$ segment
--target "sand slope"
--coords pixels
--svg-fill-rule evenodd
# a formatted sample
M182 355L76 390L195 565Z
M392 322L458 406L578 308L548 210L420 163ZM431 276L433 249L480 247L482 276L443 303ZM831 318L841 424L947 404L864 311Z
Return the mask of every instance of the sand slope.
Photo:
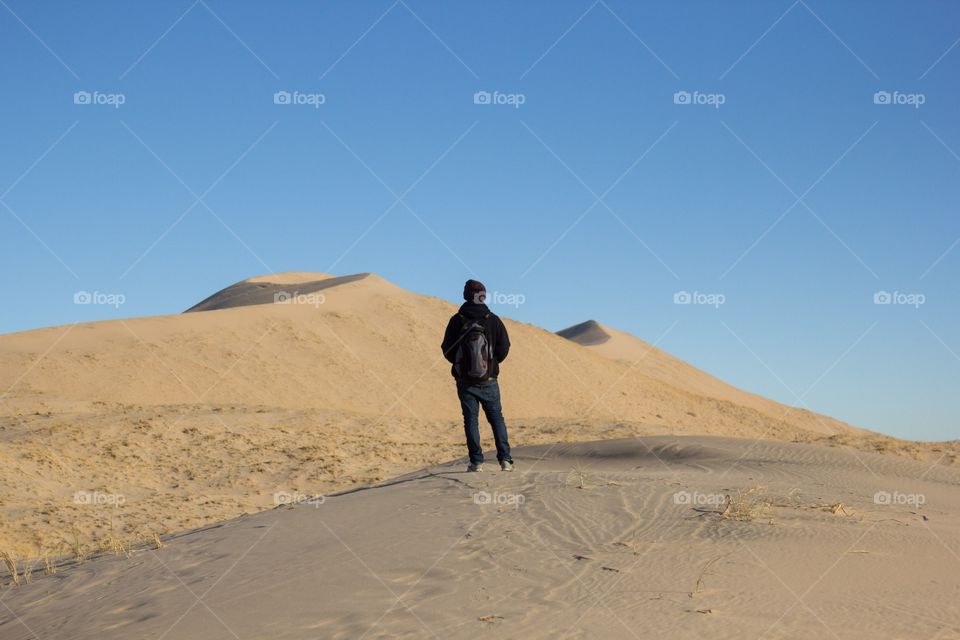
M446 321L456 308L445 301L408 292L371 273L335 278L320 274L281 274L276 285L260 277L233 285L190 308L209 312L79 324L0 336L0 388L13 387L4 400L12 406L40 412L72 406L89 410L91 401L129 405L165 405L198 402L273 406L287 409L315 407L380 415L386 412L412 417L457 418L460 410L452 394L448 363L440 355L439 344ZM716 429L740 435L770 434L786 438L811 432L826 435L852 431L850 426L830 418L772 403L765 414L746 406L692 392L678 378L595 354L542 329L506 320L515 346L501 374L511 415L518 417L587 417L612 421L646 421L684 430ZM276 294L300 295L288 304L273 304Z
M812 445L706 437L668 436L517 449L518 472L465 474L459 462L434 466L382 486L247 516L168 539L165 549L98 559L34 579L30 586L4 591L0 635L3 639L218 638L631 638L960 638L960 477L955 469L886 456ZM923 496L924 505L876 503L876 492Z
M765 415L782 415L785 409L783 405L758 395L741 390L669 354L637 337L602 324L593 319L557 332L557 334L585 347L593 352L614 360L627 363L637 370L674 387L696 395L711 398L754 409Z

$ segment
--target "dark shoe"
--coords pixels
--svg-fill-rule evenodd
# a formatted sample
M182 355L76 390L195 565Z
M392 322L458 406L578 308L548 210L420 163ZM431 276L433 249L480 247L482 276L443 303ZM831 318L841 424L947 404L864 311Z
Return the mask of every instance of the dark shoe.
M482 472L483 468L481 463L469 463L467 469L468 472Z

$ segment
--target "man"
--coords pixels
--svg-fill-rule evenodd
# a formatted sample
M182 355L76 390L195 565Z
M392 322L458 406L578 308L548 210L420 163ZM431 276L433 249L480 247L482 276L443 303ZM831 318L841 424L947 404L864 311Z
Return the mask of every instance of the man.
M451 372L456 381L464 422L464 428L469 456L468 472L482 472L483 455L479 433L479 409L481 405L492 428L501 471L513 471L513 465L505 422L502 413L499 385L497 379L500 364L508 355L510 344L506 329L500 318L491 312L485 304L486 290L483 284L475 280L467 280L463 290L464 303L448 323L442 344L443 354L452 365Z

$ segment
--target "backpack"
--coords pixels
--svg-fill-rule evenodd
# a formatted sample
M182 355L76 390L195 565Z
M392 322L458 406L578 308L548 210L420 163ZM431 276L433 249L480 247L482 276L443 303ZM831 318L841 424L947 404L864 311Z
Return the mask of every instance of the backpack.
M467 379L484 380L488 378L493 354L492 346L487 337L484 324L479 321L471 322L461 315L463 321L462 334L459 347L456 354L454 367L459 377ZM489 317L489 313L484 316L484 321Z

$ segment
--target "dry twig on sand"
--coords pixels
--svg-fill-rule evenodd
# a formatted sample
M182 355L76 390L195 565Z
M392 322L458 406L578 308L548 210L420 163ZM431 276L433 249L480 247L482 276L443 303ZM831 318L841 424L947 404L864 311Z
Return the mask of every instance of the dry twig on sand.
M701 570L696 582L694 590L689 594L691 598L700 593L703 585L703 581L710 567L720 560L732 554L732 552L720 555L707 561Z

